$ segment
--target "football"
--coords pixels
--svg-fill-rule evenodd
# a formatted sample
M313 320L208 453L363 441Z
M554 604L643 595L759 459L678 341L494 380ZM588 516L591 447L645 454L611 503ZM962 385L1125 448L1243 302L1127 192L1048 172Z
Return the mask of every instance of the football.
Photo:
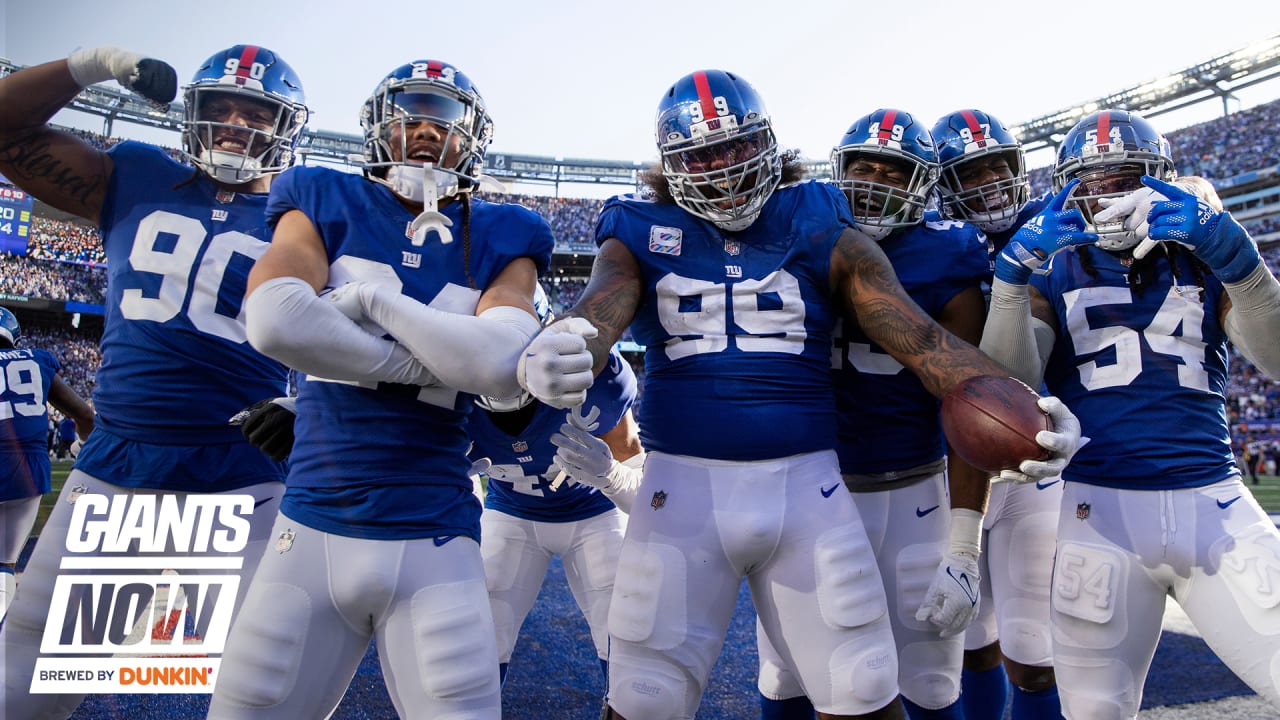
M941 406L941 425L947 441L960 457L976 468L995 474L1005 469L1016 469L1023 460L1045 460L1051 454L1036 443L1035 438L1040 430L1053 430L1052 419L1036 404L1039 396L1031 387L1013 377L986 375L971 378L955 386L943 399Z

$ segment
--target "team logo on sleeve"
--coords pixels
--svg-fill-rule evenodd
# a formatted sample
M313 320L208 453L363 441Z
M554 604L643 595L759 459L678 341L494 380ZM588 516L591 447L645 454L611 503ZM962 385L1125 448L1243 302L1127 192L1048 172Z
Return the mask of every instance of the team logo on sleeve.
M658 226L652 226L649 239L649 250L654 253L676 256L681 255L682 230L678 228Z
M664 491L656 491L652 496L650 504L654 510L658 510L665 506L665 503L667 499L667 493Z

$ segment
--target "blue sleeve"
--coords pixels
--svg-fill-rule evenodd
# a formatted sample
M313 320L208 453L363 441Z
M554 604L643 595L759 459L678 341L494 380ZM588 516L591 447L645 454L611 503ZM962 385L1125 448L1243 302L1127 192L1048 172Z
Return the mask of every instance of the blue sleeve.
M608 363L598 376L588 392L587 398L583 405L583 412L588 413L592 407L598 408L600 413L597 419L599 426L595 433L601 435L616 427L634 402L637 391L637 379L628 362L616 351L611 351Z

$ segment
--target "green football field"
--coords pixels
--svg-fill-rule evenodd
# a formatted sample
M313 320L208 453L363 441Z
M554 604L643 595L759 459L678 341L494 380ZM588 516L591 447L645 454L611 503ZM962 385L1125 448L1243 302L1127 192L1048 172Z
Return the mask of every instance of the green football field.
M56 499L71 468L71 462L54 460L52 474L52 484L53 490L43 498L33 533L38 534ZM1254 495L1264 509L1271 513L1280 513L1280 476L1259 475L1260 485L1250 485ZM1250 483L1247 477L1245 483Z

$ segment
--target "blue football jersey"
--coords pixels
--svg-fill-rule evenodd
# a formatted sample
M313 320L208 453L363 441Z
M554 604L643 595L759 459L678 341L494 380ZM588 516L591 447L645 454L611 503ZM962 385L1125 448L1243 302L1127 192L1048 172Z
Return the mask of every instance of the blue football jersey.
M484 507L524 519L548 522L569 522L589 518L612 509L615 505L596 488L567 479L556 489L550 487L559 471L551 463L558 449L549 440L567 420L569 412L537 402L528 426L513 434L498 427L486 411L475 411L471 417L468 430L473 444L469 455L473 460L486 457L492 462ZM592 434L601 435L615 427L633 403L636 393L636 378L630 366L616 351L589 390L581 411L585 417L595 408L600 411Z
M870 339L852 319L842 320L832 355L832 376L839 416L837 451L843 473L876 474L909 469L941 458L945 452L936 399L915 375ZM908 295L931 317L937 318L948 302L965 289L980 287L988 272L987 239L974 225L936 218L892 233L880 243Z
M480 507L469 479L467 419L474 406L474 396L447 388L371 383L354 384L307 376L300 382L295 442L282 509L288 516L317 529L351 537L392 540L464 534L478 539ZM318 230L328 255L330 288L361 279L399 285L402 293L441 311L473 315L481 293L514 259L531 257L540 273L547 269L554 241L548 224L536 213L518 205L496 204L472 198L468 231L464 231L461 201L448 204L441 210L452 222L454 241L445 245L433 236L423 245L414 245L406 230L414 217L386 187L357 175L320 167L298 167L285 172L273 184L267 215L272 224L290 210L301 210Z
M832 329L836 313L829 286L830 258L839 235L852 224L845 197L830 183L806 182L777 189L753 224L741 232L729 233L672 205L625 195L607 200L596 225L597 244L614 237L625 245L639 264L645 291L631 329L637 341L646 346L646 393L639 411L640 437L646 449L713 459L748 461L782 457L833 448L835 416L829 374Z
M1046 370L1045 383L1080 419L1083 436L1091 439L1078 450L1062 476L1067 480L1130 489L1154 490L1204 486L1238 473L1231 447L1225 405L1227 374L1227 339L1219 321L1223 285L1205 269L1196 274L1186 253L1179 253L1176 280L1166 257L1157 259L1158 275L1140 291L1128 282L1128 269L1114 254L1092 248L1063 250L1050 260L1048 275L1032 275L1031 283L1052 305L1060 331Z
M0 502L31 497L49 492L51 467L48 452L48 434L49 422L47 404L51 383L61 367L56 358L46 350L27 348L0 349Z
M227 418L256 401L285 394L286 369L253 349L246 340L242 306L249 268L267 248L271 233L264 219L267 195L221 191L208 177L171 159L163 150L143 143L123 142L109 150L114 165L101 216L101 230L108 263L108 284L100 366L93 395L98 427L130 440L179 444L208 444L244 441L238 428L227 426Z

